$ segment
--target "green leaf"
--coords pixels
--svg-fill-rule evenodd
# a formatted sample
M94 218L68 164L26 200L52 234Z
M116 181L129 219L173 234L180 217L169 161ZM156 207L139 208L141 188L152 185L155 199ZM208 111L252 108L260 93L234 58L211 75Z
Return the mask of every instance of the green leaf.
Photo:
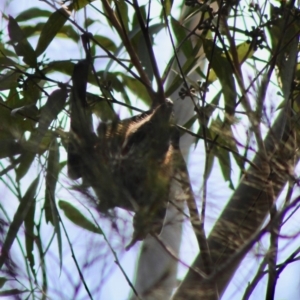
M39 143L41 138L44 136L49 127L52 122L63 109L65 105L68 94L67 90L65 88L61 88L56 90L51 93L47 100L46 104L42 107L40 116L39 121L38 130L38 134L37 143Z
M22 146L14 139L16 138L12 136L5 138L3 137L3 133L5 132L0 132L0 159L5 158L10 158L15 155L22 153ZM3 177L3 172L2 175Z
M216 46L211 40L205 39L203 43L204 49L206 56L209 61L211 66L215 72L222 86L222 90L224 95L225 103L225 111L228 115L228 117L233 116L235 110L237 93L236 92L235 84L232 67L230 62L229 62L227 57L223 53L222 49Z
M198 118L198 116L196 115L194 115L182 126L188 129L190 129Z
M215 155L214 151L210 151L207 157L206 156L207 161L207 165L206 176L207 177L206 179L207 181L210 176L213 168L214 158L215 160Z
M63 38L67 38L73 40L76 44L80 40L80 36L76 30L74 30L73 26L69 25L65 25L59 30L56 36L57 37Z
M20 160L20 164L16 170L17 180L20 180L26 174L34 159L35 155L39 152L41 143L51 123L57 116L59 112L61 112L64 107L66 100L68 94L66 88L62 88L56 90L50 94L45 105L42 108L40 116L37 130L31 134L30 138L26 144L27 148L25 152L21 155Z
M63 8L60 8L51 15L45 24L43 28L36 48L36 52L37 56L40 56L47 48L56 35L63 26L67 20L68 20L69 16L68 12Z
M228 151L220 147L216 147L215 151L216 155L218 158L222 173L225 181L230 181L231 179L231 164L230 155Z
M147 7L144 3L144 5L140 5L139 8L139 12L143 20L146 20L147 16L147 9L148 5ZM133 16L132 23L132 28L135 28L136 30L140 30L139 21L138 22L137 12L135 11ZM131 36L130 38L132 38Z
M55 194L56 186L61 168L59 161L60 157L59 148L56 138L54 138L49 151L49 155L47 165L46 181L45 196L45 201L44 206L46 223L51 222L54 227L56 233L57 239L59 256L60 260L60 269L62 266L62 240L60 226L59 222L60 222L57 206L56 207Z
M113 109L111 101L107 99L104 98L106 97L100 97L91 93L87 93L87 102L90 107L91 107L92 113L93 113L97 116L103 121L105 122L114 120L118 117L117 116Z
M0 277L0 288L2 288L5 283L6 283L8 279L4 277Z
M17 88L18 87L18 83L17 81L20 76L21 75L16 72L12 71L8 71L8 72L4 74L0 74L0 91L9 90L13 88Z
M14 106L18 105L23 102L19 100L18 95L15 89L11 89L7 98L5 102L0 98L0 105L1 107L0 112L1 128L0 132L0 136L3 136L3 140L7 147L7 149L4 145L1 149L1 153L3 154L10 149L12 151L9 155L10 157L14 155L23 150L22 147L22 143L24 140L24 131L32 131L33 127L35 126L35 122L30 119L26 119L22 116L18 114L14 116L11 115L11 110Z
M192 52L193 52L193 48L192 43L190 38L187 39L187 31L183 26L181 23L171 16L171 21L172 31L173 31L177 41L179 49L181 49L186 57L188 58L190 57Z
M69 60L65 61L53 61L51 62L42 70L44 74L50 73L55 71L60 72L67 75L71 76L73 72L75 64Z
M224 179L230 183L230 188L233 188L233 185L231 181L231 160L230 153L232 150L232 154L240 168L243 169L244 162L242 157L238 154L238 150L232 130L232 126L225 121L223 121L218 117L217 119L212 121L209 131L213 140L217 137L215 146L213 148L214 155L218 157ZM223 148L226 147L227 149Z
M11 42L14 48L17 55L21 57L23 57L24 62L30 66L30 67L35 68L37 65L37 57L35 52L26 38L26 37L22 30L19 26L15 19L13 17L9 16L8 29Z
M252 57L254 55L255 51L251 43L244 42L238 45L237 44L237 49L238 59L241 65L242 64L247 60L247 59Z
M217 107L221 96L221 91L219 91L214 97L210 103L208 103L203 107L199 105L198 105L197 109L197 113L196 115L198 119L199 123L199 133L202 133L202 128L205 127L206 129L213 114L213 113Z
M15 19L18 22L27 21L36 18L45 17L49 17L51 13L47 10L43 10L38 8L31 8L29 9L24 11L19 14Z
M2 43L0 43L0 57L12 57L17 58L17 55L15 54L16 53L6 48L7 45Z
M126 33L130 32L129 31L129 20L128 7L125 1L117 1L115 2L116 8L116 15L119 20L120 24L122 24L123 28L124 28Z
M39 145L39 147L37 153L40 156L44 154L45 152L45 151L49 150L50 147L53 140L54 139L57 137L56 133L52 130L50 130L48 129L42 139Z
M55 198L55 192L60 168L59 163L60 156L59 153L59 147L56 139L54 139L49 150L49 155L47 165L46 181L45 196L45 201L44 205L46 222L51 222L54 226L55 219L58 219Z
M39 75L35 74L33 74L38 76L37 77L36 79L35 76L32 77L27 79L25 84L25 88L23 90L23 100L22 98L23 103L19 106L23 105L36 104L37 101L41 98L42 92L42 88L45 81L41 81L39 78Z
M153 72L153 68L151 60L149 58L149 51L145 42L145 38L141 31L139 26L139 31L136 37L136 43L137 43L136 47L140 61L146 72L150 81L152 81L154 75ZM158 33L165 27L163 23L157 23L159 24L154 24L148 27L148 37L149 35L151 45L153 45L154 41L154 36Z
M39 181L39 174L36 180L35 178L27 190L24 196L21 200L13 219L9 227L6 238L5 239L1 249L2 253L6 253L8 254L11 247L16 237L18 232L28 213L31 208L33 203L35 200L36 193ZM2 266L6 259L6 255L2 255L1 257L0 255L0 269Z
M116 51L117 47L114 41L109 38L106 36L99 35L95 35L94 38L101 46L109 51L114 52Z
M72 222L78 226L89 231L94 233L103 234L102 230L98 227L96 226L89 220L77 209L68 202L61 200L59 202L59 206L64 212L67 218Z
M20 163L15 172L16 174L16 180L18 181L22 179L27 173L34 159L36 153L28 151L26 151L22 153L20 160L21 160Z
M1 53L1 49L0 52L0 66L1 70L3 65L3 69L7 69L5 70L9 69L6 67L11 66L15 66L16 64L16 62L11 59L7 57L2 55Z
M183 81L182 74L173 70L174 73L176 73L176 75L173 80L170 84L168 88L165 93L167 98L168 97L169 97L182 85ZM186 61L182 67L182 69L183 75L184 75L188 74L197 63L197 58L193 56L190 56ZM187 75L186 78L186 79L189 83Z
M6 99L5 103L12 109L20 106L20 99L19 94L16 88L11 88L13 89L10 89L8 97Z
M172 6L173 4L173 0L165 0L164 2L165 12L166 16L169 16L171 13Z
M285 11L282 16L279 16L278 11L274 11L279 9L274 6L270 4L270 15L276 15L277 17L272 21L272 26L268 26L271 43L271 47L270 51L276 56L276 65L278 69L277 74L278 83L286 97L290 97L291 82L292 78L290 77L292 73L291 67L288 62L292 56L291 51L293 52L294 43L295 39L299 39L300 25L299 19L295 19L293 15ZM288 24L288 31L287 28L287 23ZM298 51L299 54L299 48Z
M96 0L73 0L73 2L71 6L69 7L71 7L77 11L83 8L92 2Z
M41 31L44 26L44 22L39 22L32 25L25 25L21 27L25 37L28 39L30 37L35 35L39 36Z
M11 289L10 289L9 290L5 290L0 292L0 296L2 297L3 296L9 296L18 295L24 293L28 293L28 290Z
M25 238L25 242L27 257L33 275L36 281L36 273L34 268L35 262L33 253L35 236L34 229L34 224L35 226L34 219L36 205L36 201L32 201L27 215L24 221L25 229L26 233Z
M148 92L144 85L139 81L134 78L130 77L123 73L117 73L122 77L123 85L126 87L134 94L139 98L137 99L143 100L147 105L151 105L152 102ZM130 104L126 102L127 101L124 101L128 104Z

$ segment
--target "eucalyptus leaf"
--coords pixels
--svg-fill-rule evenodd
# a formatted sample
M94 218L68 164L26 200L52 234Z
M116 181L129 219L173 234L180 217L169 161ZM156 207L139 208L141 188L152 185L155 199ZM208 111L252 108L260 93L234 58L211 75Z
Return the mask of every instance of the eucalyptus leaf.
M39 181L39 174L33 181L22 198L14 216L12 222L11 222L8 230L7 235L2 246L2 249L0 259L0 268L1 268L6 260L7 256L12 245L18 233L19 229L23 223L35 200L38 185Z
M0 291L0 296L6 297L7 296L13 296L22 294L28 292L25 288L25 290L13 289L10 289L6 290Z
M41 9L34 7L21 12L15 19L18 22L26 21L31 20L35 18L45 17L49 17L51 14L51 12L50 11Z
M59 157L60 157L58 144L56 139L53 139L51 146L49 150L49 155L47 164L46 183L45 181L46 186L45 191L45 201L44 205L46 222L50 222L53 224L55 223L55 219L58 219L56 206L55 199L55 193L59 172L60 167L59 166Z
M24 151L21 156L20 159L20 163L16 169L16 180L19 181L26 175L35 157L35 154L37 153L30 151Z
M173 4L173 0L165 0L164 2L165 12L166 16L169 16L171 13L172 6Z
M16 72L12 71L8 71L8 72L4 74L0 74L0 91L9 90L13 88L17 88L18 87L18 83L17 81L20 76L21 75Z
M45 186L46 184L45 191L45 204L44 202L45 218L47 223L50 222L54 227L57 239L58 249L60 264L60 269L62 266L62 240L60 226L60 219L57 208L55 199L55 195L56 187L60 170L61 170L59 161L60 159L59 145L58 144L56 138L53 138L51 146L49 150L49 155L47 165L46 181Z
M175 75L172 82L170 84L166 91L165 90L166 97L170 97L178 88L183 82L182 74L174 70L172 71L176 74ZM192 56L188 58L182 67L182 70L183 74L187 74L194 68L197 63L197 57L194 57ZM186 77L186 80L188 80L188 77Z
M73 2L71 7L77 11L83 8L92 2L96 0L74 0L71 2Z
M249 58L253 57L253 56L255 52L253 45L250 43L244 42L238 45L237 46L237 51L238 57L240 64L242 64Z
M170 21L172 28L173 31L179 46L178 47L179 49L183 51L184 55L188 58L191 54L193 50L191 39L187 38L187 32L184 26L177 20L173 17L171 15Z
M37 66L37 57L35 52L30 44L26 38L26 37L22 30L16 21L12 16L9 16L8 30L10 39L13 46L18 56L23 57L24 62L33 68Z
M109 51L114 52L116 51L117 47L114 41L108 37L106 36L99 35L95 35L94 38L102 47Z
M206 56L210 63L210 65L213 69L221 83L224 97L225 101L225 111L227 114L228 119L227 120L231 121L231 118L234 114L236 103L237 94L236 92L235 83L232 66L230 62L226 56L221 49L210 40L206 38L203 43L204 49Z
M48 63L42 71L46 74L48 73L55 72L60 72L67 75L72 75L74 67L75 64L69 60L57 61L53 60L49 64Z
M68 94L67 90L65 88L61 88L56 90L51 93L47 100L46 104L42 107L40 116L39 120L38 131L39 137L37 140L39 143L39 139L43 137L51 123L63 109L65 105L65 104Z
M61 200L59 202L59 206L64 212L67 218L73 223L82 228L94 233L103 234L102 230L98 227L96 226L81 213L81 212L68 202Z
M115 2L116 8L115 7L116 13L116 15L119 20L120 24L121 24L125 31L124 34L128 33L129 29L129 20L128 7L126 1L117 1L119 2Z
M27 257L31 271L36 281L36 274L34 266L35 266L35 261L33 253L34 247L35 234L34 231L34 224L35 226L34 219L36 206L36 202L32 201L30 206L26 217L24 221L25 229L26 230L25 241L26 251Z
M5 283L6 283L8 279L4 277L0 277L0 288L2 288Z
M69 17L69 15L65 8L62 7L53 13L51 15L45 24L40 35L36 49L36 53L39 57L47 48L51 42L65 23Z

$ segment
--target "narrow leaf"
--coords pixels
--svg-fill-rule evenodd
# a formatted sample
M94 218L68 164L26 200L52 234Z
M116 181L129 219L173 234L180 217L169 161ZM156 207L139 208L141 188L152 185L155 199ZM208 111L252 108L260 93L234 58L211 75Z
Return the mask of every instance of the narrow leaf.
M26 217L32 205L35 200L36 193L39 181L39 174L36 180L35 178L27 190L24 196L21 200L13 219L10 225L8 230L7 235L2 246L0 258L0 268L1 268L6 260L7 256L20 228Z
M50 73L55 71L63 73L71 76L73 72L74 67L74 63L73 63L68 60L66 61L53 61L51 62L42 70L44 74Z
M5 290L0 292L0 296L2 297L3 296L9 296L18 295L29 291L27 290L11 289L7 290Z
M180 50L182 50L184 54L187 58L190 57L191 53L193 52L193 48L192 44L191 39L186 39L187 33L187 31L180 22L175 19L176 18L171 17L171 21L172 31L174 32L177 42L180 47Z
M16 180L18 181L22 179L27 173L34 159L36 153L34 152L28 151L24 151L20 158L20 163L15 172L16 172Z
M173 0L166 0L165 2L164 0L165 12L166 16L169 16L171 13L172 6L173 4Z
M128 33L129 29L129 20L128 7L126 3L126 1L117 1L115 2L116 8L116 15L118 18L121 25L122 23L123 28L124 28L126 33Z
M42 108L39 120L38 131L39 137L43 137L48 129L51 123L63 109L65 105L65 104L68 94L67 90L65 88L61 88L56 90L52 92L48 98L46 103Z
M51 13L47 10L43 10L38 8L31 8L29 9L24 11L19 14L15 19L18 22L27 21L36 18L45 17L49 17Z
M227 116L232 116L234 113L236 102L237 93L236 92L235 84L232 67L226 56L222 53L222 49L216 46L211 40L205 39L203 43L205 53L207 58L210 62L211 67L212 67L221 83L225 101L225 112L229 115Z
M69 17L69 13L63 8L60 8L60 9L54 12L49 18L45 24L42 30L36 49L36 55L39 56L45 51L58 32L62 27L65 23Z
M49 150L49 155L47 165L46 181L45 198L45 204L44 204L46 223L51 222L54 226L54 219L57 218L57 210L55 200L55 194L56 186L58 178L60 166L59 165L59 158L60 160L59 149L58 144L56 139L54 139Z
M23 57L24 62L30 66L31 67L36 67L37 65L37 57L35 52L26 38L26 37L22 30L19 26L15 19L13 17L9 16L8 30L9 32L10 39L12 43L17 55L21 57Z
M255 52L253 45L250 43L244 42L238 45L237 46L237 51L238 57L240 64L243 64L247 59L252 57Z
M6 282L7 282L7 278L3 277L0 277L0 287L1 289Z
M231 164L230 155L228 151L222 148L218 147L217 148L216 155L218 158L222 173L223 177L225 181L230 181L231 179Z
M177 71L173 70L176 75L171 83L165 93L167 98L168 97L171 96L173 92L175 92L181 85L183 81L182 76L180 73L176 73L176 72ZM192 56L187 59L182 68L183 75L184 74L188 74L197 63L197 58L193 56ZM188 77L186 77L186 80L188 80Z
M72 6L71 7L75 9L77 11L83 8L89 4L90 3L94 1L95 0L73 0Z
M18 84L18 82L17 81L20 76L21 75L16 72L12 71L10 71L4 74L0 74L0 91L9 90L13 88L17 88Z
M108 37L106 36L99 35L95 35L94 38L102 47L109 51L114 52L116 51L117 47L114 41Z
M22 148L20 144L17 142L13 136L9 137L11 138L0 139L0 159L5 158L11 157L15 155L19 154L22 152ZM2 174L3 176L3 173Z
M59 256L60 264L60 269L62 266L62 239L61 235L60 224L59 225L60 220L56 204L55 198L55 194L56 186L60 170L61 170L59 162L60 157L59 152L59 146L56 139L55 137L49 150L49 156L47 166L46 182L45 197L45 201L44 205L46 222L51 222L54 227L56 234L57 239Z
M102 231L89 220L78 210L68 202L60 200L59 202L59 206L64 212L67 218L72 222L78 226L94 233L103 234Z
M34 218L36 205L36 201L32 201L27 215L24 221L25 229L26 233L25 237L25 241L27 257L31 270L32 274L36 280L36 273L34 268L35 262L33 252L35 235L34 232Z
M16 171L17 180L20 180L26 174L34 159L35 155L39 152L40 148L40 144L45 135L48 130L48 128L53 120L57 117L58 113L63 109L67 96L67 90L63 88L62 89L58 89L53 92L48 98L46 104L43 106L39 120L39 124L36 132L33 132L27 144L27 151L23 153L20 159L20 163Z

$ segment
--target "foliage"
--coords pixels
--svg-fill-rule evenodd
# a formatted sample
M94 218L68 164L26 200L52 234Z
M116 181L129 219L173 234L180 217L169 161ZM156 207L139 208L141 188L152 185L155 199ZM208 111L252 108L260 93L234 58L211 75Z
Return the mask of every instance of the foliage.
M94 210L81 201L80 209L73 203L57 198L58 191L66 187L66 154L68 139L70 81L74 66L83 55L81 36L88 35L93 65L87 77L88 90L87 101L94 116L106 122L117 118L121 107L127 108L127 115L163 103L168 96L175 102L193 103L194 114L183 124L176 124L182 134L187 133L195 136L195 145L204 148L202 189L200 223L204 222L206 205L209 201L207 191L208 182L213 178L217 161L223 179L235 195L240 195L238 181L244 173L257 178L243 185L253 185L273 200L277 199L284 185L290 183L284 203L273 206L271 202L264 208L257 225L244 225L250 227L242 241L232 235L237 246L227 245L224 251L227 261L217 269L210 263L200 265L213 281L224 271L230 259L239 261L266 232L271 234L270 248L257 274L245 292L245 299L249 297L259 278L263 276L269 253L275 253L269 260L269 283L266 288L268 296L273 297L277 278L285 266L295 260L299 249L283 259L280 266L277 261L279 232L285 220L293 216L292 207L298 207L297 188L298 184L295 168L298 158L295 140L290 141L296 134L299 105L299 87L298 40L300 29L299 12L294 6L294 2L261 3L231 2L220 2L221 8L192 0L180 5L181 19L176 18L177 10L172 0L142 3L135 1L78 1L67 1L57 8L46 0L42 9L36 5L16 15L4 11L0 44L0 138L1 180L14 204L14 213L9 212L8 203L1 200L1 210L5 221L0 262L3 274L0 293L10 295L25 293L28 298L55 298L46 261L53 251L57 251L58 268L65 271L64 250L69 244L85 295L97 298L101 292L87 283L73 248L67 227L67 219L87 231L99 234L114 252ZM22 264L26 273L22 279L17 276L17 267L8 254L16 243L24 260ZM162 49L161 34L170 46L171 55L163 67L158 61ZM61 60L58 53L70 44L78 51ZM280 111L284 111L284 120L279 126L279 133L270 129ZM188 280L197 294L203 288L191 275ZM271 215L269 224L252 238L269 213ZM270 149L264 137L267 130L275 142ZM118 233L116 214L107 221L115 228L114 235ZM181 288L174 299L184 298L188 289ZM219 285L221 295L230 280ZM217 234L222 235L222 226L216 222ZM199 65L202 59L208 63L204 71ZM201 224L194 227L198 241ZM288 149L288 153L277 154L278 148ZM281 155L286 157L285 161L272 159ZM50 233L50 238L44 236L45 226ZM258 151L261 160L252 159ZM12 279L10 287L2 284ZM61 49L53 55L55 45ZM79 185L68 182L75 190ZM207 251L199 244L202 255ZM256 174L247 173L248 166ZM251 209L245 205L243 213ZM245 247L238 253L236 247ZM180 54L186 58L180 62ZM292 235L298 235L299 227ZM240 173L239 179L233 173ZM208 243L214 238L210 235ZM135 99L139 99L137 108Z

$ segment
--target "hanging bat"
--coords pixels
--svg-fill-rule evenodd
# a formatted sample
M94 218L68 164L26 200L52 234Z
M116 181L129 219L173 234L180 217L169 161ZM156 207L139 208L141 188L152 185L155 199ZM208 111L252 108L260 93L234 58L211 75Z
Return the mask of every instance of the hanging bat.
M134 230L133 242L144 239L149 232L159 234L162 228L168 202L170 184L173 173L174 152L178 151L179 134L175 126L171 124L173 105L170 100L146 112L124 120L116 120L109 123L101 123L95 133L92 127L92 120L86 100L86 81L89 65L88 60L83 60L75 66L72 78L73 86L70 99L71 123L70 141L68 152L68 173L70 178L75 179L81 178L86 185L92 187L96 194L98 199L96 206L100 212L106 212L111 208L120 207L135 212L134 221Z

